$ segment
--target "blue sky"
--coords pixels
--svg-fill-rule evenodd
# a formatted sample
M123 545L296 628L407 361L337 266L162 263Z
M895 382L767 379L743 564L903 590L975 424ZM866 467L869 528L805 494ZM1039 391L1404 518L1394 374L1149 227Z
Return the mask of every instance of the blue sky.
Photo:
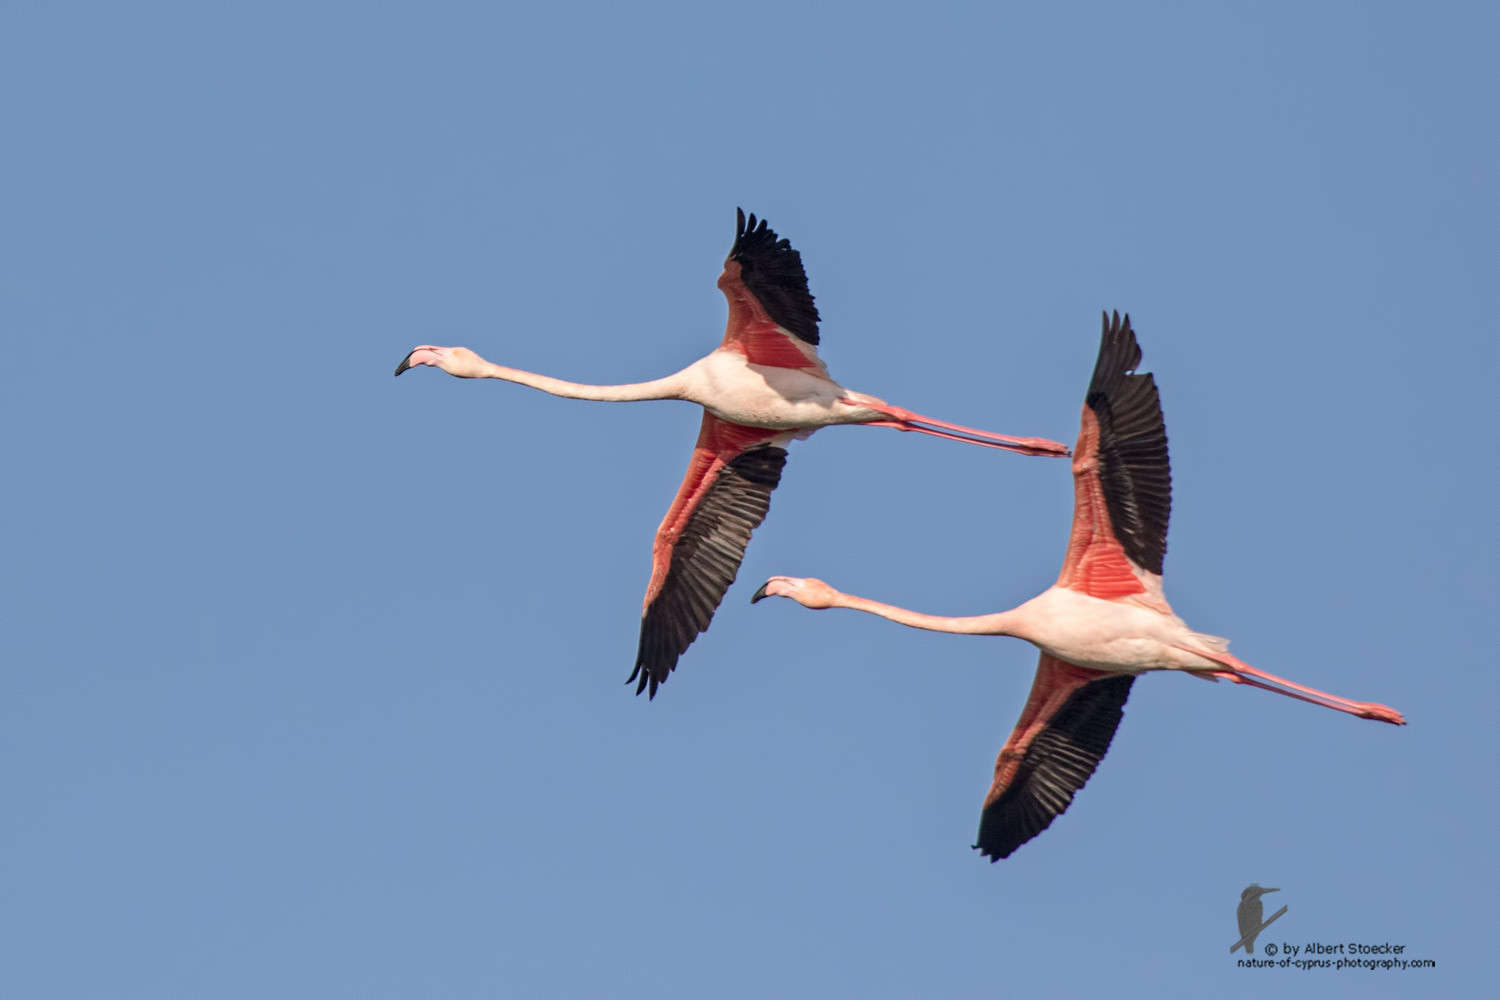
M663 5L10 3L0 17L0 283L9 372L3 655L0 994L26 998L1082 995L1147 982L1179 995L1477 995L1493 984L1496 573L1493 302L1500 146L1495 8L1484 4ZM922 413L1009 433L1073 440L1104 309L1129 310L1163 394L1176 488L1165 587L1179 614L1261 668L1406 713L1400 730L1244 689L1153 675L1137 683L1111 752L1069 812L1009 860L990 866L969 850L995 753L1021 708L1037 657L1023 642L923 634L863 616L747 601L768 574L817 575L853 592L934 613L975 614L1017 605L1056 578L1072 510L1067 466L885 431L835 427L795 446L771 510L718 617L653 704L627 689L654 529L679 483L699 421L688 404L589 404L392 366L416 343L467 344L494 361L584 382L635 382L675 371L718 343L726 309L714 285L739 205L767 218L804 253L835 377ZM1423 972L1243 971L1228 954L1240 889L1278 885L1276 942L1392 942L1439 966Z

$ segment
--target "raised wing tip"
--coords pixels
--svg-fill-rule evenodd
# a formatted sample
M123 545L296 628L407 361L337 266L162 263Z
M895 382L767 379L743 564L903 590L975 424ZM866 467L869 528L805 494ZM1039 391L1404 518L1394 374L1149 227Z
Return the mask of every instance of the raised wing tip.
M742 207L737 207L737 226L736 241L742 239L748 235L767 230L768 225L764 219L758 219L754 212L746 214Z
M1101 348L1101 357L1105 352L1106 345L1113 348L1117 359L1116 363L1126 362L1120 374L1135 374L1140 365L1143 355L1131 323L1129 312L1122 315L1115 310L1112 315L1108 311L1103 314L1103 326Z
M1106 310L1102 312L1102 340L1104 344L1115 344L1126 343L1135 346L1135 362L1128 371L1133 372L1140 361L1140 352L1131 323L1129 313L1122 314L1117 310L1111 312Z

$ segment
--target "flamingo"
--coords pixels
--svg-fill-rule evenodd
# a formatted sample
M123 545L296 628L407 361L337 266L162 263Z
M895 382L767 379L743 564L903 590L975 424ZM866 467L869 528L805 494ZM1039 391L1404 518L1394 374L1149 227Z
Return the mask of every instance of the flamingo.
M1230 655L1226 639L1191 631L1166 603L1161 582L1170 508L1171 482L1165 426L1153 375L1134 373L1142 356L1128 319L1104 316L1102 343L1082 411L1082 428L1073 453L1075 510L1066 556L1058 582L1037 597L1009 611L969 617L932 616L842 593L819 579L772 576L751 598L785 597L811 609L848 608L874 614L911 627L956 634L1013 636L1040 648L1040 663L1021 717L998 755L992 787L984 801L976 848L992 861L1006 857L1047 828L1088 780L1111 744L1136 675L1152 670L1180 670L1202 678L1251 685L1363 718L1404 725L1402 714L1386 706L1348 700L1266 673Z
M696 636L705 631L740 566L750 535L766 516L772 491L778 486L790 440L805 438L820 427L841 424L886 427L1028 455L1066 457L1067 446L1051 440L994 434L916 414L870 395L847 390L831 379L818 353L819 318L798 251L760 220L737 209L737 235L717 283L729 302L729 319L722 343L710 354L675 374L649 382L607 386L578 384L490 363L468 348L421 345L411 351L394 370L397 377L413 366L433 366L459 378L493 378L529 386L556 396L599 401L678 399L700 404L704 410L699 436L684 480L656 534L634 670L628 680L652 699Z

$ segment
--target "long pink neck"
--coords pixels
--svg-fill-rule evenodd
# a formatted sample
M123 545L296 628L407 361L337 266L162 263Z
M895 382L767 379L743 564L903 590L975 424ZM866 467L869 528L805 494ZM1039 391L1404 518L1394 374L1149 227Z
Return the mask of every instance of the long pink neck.
M832 606L846 608L876 615L905 626L939 632L973 635L1019 635L1015 630L1019 624L1014 611L1009 611L977 616L953 617L933 616L839 592L835 597Z
M682 398L683 380L680 373L648 382L620 385L594 385L575 383L490 363L483 377L494 378L528 386L559 397L600 401L633 401Z

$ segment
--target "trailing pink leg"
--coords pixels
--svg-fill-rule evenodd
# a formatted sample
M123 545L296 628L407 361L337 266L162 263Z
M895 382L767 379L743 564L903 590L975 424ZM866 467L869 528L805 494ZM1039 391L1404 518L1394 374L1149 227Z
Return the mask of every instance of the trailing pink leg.
M1026 455L1037 456L1054 457L1054 453L1035 449L1026 446L979 439L896 421L870 421L855 426L887 427L906 432L917 432L944 439L998 449Z
M1232 669L1205 672L1210 676L1258 688L1359 717L1399 725L1407 724L1401 713L1385 705L1355 701L1317 690L1257 669L1227 654L1211 655L1199 650L1192 650L1210 659L1224 663Z
M891 417L892 421L869 421L868 426L884 426L906 431L915 431L966 443L983 444L1023 454L1039 456L1065 457L1071 454L1070 449L1063 444L1047 439L1028 437L1017 437L984 431L931 418L869 398L852 399L844 398L843 402L873 410ZM944 433L932 428L945 428L958 434ZM925 428L919 424L933 425Z

